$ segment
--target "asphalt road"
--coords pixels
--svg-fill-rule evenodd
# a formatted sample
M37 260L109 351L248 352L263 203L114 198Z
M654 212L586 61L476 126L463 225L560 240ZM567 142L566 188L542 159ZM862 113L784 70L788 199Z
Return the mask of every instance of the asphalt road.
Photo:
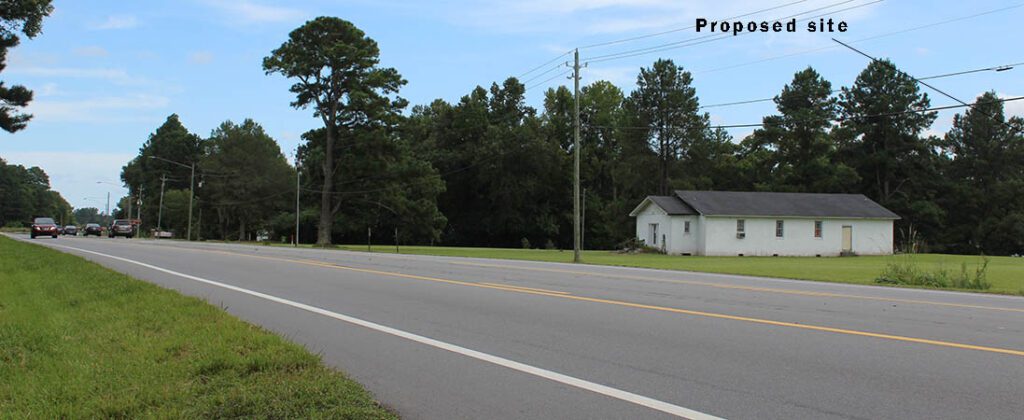
M408 419L605 418L719 417L737 419L827 419L831 418L900 419L1024 418L1024 298L611 267L495 260L376 254L272 247L97 238L63 238L32 241L75 254L122 272L221 305L231 313L303 344L366 386L378 399Z

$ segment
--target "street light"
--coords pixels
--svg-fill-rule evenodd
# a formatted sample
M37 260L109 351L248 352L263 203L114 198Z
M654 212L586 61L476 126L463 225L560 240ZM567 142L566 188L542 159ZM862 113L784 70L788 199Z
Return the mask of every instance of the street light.
M188 216L187 240L191 241L192 213L193 209L194 191L195 179L194 181L195 171L195 164L194 162L189 165L170 160L156 156L149 156L150 159L156 159L183 167L190 168L191 172L190 187L190 196Z
M123 187L120 185L112 182L106 181L96 181L96 184L105 184L117 187ZM110 216L110 193L108 190L107 195L107 215ZM129 203L128 216L130 219L131 210L130 205L131 207L131 200L130 189L129 192Z

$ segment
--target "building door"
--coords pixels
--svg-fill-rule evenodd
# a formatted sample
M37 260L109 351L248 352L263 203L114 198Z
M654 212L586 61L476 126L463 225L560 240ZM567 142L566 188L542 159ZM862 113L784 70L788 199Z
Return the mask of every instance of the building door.
M658 223L650 223L649 226L649 239L648 244L651 246L658 246Z
M852 252L852 226L842 226L842 251L845 253Z

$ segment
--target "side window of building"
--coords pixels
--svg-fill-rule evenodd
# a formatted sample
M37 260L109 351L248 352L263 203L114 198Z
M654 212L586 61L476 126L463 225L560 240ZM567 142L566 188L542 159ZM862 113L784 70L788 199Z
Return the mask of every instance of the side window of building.
M691 230L691 222L689 221L684 221L684 234L690 234Z
M822 238L823 225L823 221L815 221L814 224L814 237L817 238Z
M776 231L775 236L778 238L783 238L784 236L784 221L782 220L776 220Z
M745 238L745 220L743 219L738 219L736 225L736 234L737 238L741 238L739 239Z

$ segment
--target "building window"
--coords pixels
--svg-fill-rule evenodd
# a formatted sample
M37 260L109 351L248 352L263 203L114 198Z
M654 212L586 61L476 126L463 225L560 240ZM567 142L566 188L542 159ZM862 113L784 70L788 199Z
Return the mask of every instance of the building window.
M690 234L691 230L691 222L689 221L684 221L684 234Z
M741 219L738 219L736 225L736 238L741 239L745 238L745 220Z
M650 235L652 243L650 244L653 246L657 246L658 244L658 224L656 223L653 223L649 224Z
M815 221L814 224L814 237L817 238L822 238L823 225L823 221Z
M784 237L784 221L782 220L776 220L776 230L775 235L778 239Z

